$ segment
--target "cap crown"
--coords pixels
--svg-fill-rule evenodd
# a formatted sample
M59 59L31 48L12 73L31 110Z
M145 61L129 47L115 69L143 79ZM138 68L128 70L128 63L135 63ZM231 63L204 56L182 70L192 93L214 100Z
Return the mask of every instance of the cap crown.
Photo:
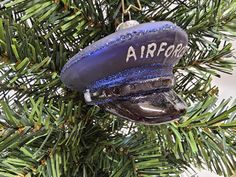
M164 22L157 22L145 23L129 28L118 31L98 41L87 47L70 59L63 69L61 75L62 81L69 87L75 90L82 91L89 87L93 87L93 84L100 80L104 79L110 82L109 77L112 76L115 78L117 73L128 73L132 70L141 71L140 68L144 68L146 70L149 68L155 69L172 68L179 60L183 55L187 49L188 38L186 33L182 29L170 22ZM131 81L133 78L138 79L143 77L136 74L134 77L129 77ZM165 71L163 71L157 75L159 76L166 75ZM129 81L125 79L123 80L119 80L119 84ZM171 69L167 69L169 74L172 74ZM148 76L148 71L144 74ZM152 76L156 78L156 75Z

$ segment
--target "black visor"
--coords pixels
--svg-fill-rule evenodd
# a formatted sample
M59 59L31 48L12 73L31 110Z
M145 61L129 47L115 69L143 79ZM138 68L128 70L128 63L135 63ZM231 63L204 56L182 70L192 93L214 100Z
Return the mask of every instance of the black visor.
M174 78L170 76L168 77L163 77L146 80L142 82L117 86L110 88L102 89L92 93L88 91L84 93L86 102L93 105L95 104L120 117L137 122L141 122L145 124L157 124L167 122L178 118L186 112L186 105L171 88L173 87L174 83Z
M119 100L111 102L106 103L102 105L99 105L108 111L120 117L137 122L139 122L145 124L158 124L171 121L177 119L186 112L186 106L184 102L182 100L173 90L170 90L165 92L155 93L150 94L141 96L131 97L129 99Z

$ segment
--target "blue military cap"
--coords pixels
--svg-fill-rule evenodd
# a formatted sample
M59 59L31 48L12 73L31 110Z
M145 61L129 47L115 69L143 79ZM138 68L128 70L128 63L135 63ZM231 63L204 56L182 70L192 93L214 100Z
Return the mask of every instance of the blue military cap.
M184 54L187 50L188 38L186 32L171 22L164 21L162 22L154 22L132 25L127 28L118 30L118 31L108 36L103 38L87 47L70 59L63 68L61 74L61 79L66 86L70 88L84 93L85 99L87 103L97 105L120 117L142 123L147 124L157 124L173 120L178 118L184 113L186 108L185 104L172 89L174 82L173 67Z

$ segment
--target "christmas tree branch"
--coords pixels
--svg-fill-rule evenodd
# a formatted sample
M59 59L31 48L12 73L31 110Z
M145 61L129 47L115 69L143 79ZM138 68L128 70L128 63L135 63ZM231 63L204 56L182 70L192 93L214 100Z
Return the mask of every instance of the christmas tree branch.
M173 152L176 156L176 158L180 158L190 162L199 167L204 168L203 163L207 165L207 168L217 173L225 176L229 176L233 174L235 170L235 161L233 157L235 156L235 131L236 127L235 120L235 114L236 106L235 104L228 108L229 100L223 102L218 106L216 106L216 99L213 97L208 99L202 103L200 103L189 109L189 111L186 116L184 116L181 122L176 124L172 124L168 129L172 132L175 138L173 139L166 140L168 148L174 150ZM169 135L165 132L166 139ZM168 143L172 141L172 143Z
M120 120L95 107L86 106L81 95L66 89L60 81L59 75L62 68L68 59L82 49L93 42L115 31L116 27L121 21L120 1L113 0L99 1L72 1L68 0L58 1L45 0L43 1L13 0L1 2L0 37L0 97L1 101L0 128L0 176L56 176L116 176L162 176L179 175L182 171L191 167L190 163L201 168L207 168L225 176L231 175L235 170L236 163L235 158L235 131L236 127L235 116L236 108L234 103L231 107L228 99L217 106L215 96L219 90L215 87L211 86L212 76L220 76L221 71L230 74L235 63L231 58L231 45L228 40L235 36L235 13L236 3L232 0L223 1L217 0L203 0L187 2L179 0L175 1L171 0L150 2L145 0L141 0L143 8L142 12L132 11L132 18L142 22L169 20L175 22L189 33L189 52L175 68L175 74L177 78L176 90L186 99L189 104L193 104L179 123L156 126L131 125L126 121Z

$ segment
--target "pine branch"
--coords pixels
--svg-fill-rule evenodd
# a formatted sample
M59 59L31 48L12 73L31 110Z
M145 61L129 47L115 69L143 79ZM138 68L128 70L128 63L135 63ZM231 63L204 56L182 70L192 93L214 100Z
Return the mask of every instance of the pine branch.
M228 106L230 100L224 101L218 106L216 106L216 99L213 97L208 99L202 103L200 103L189 109L189 111L180 123L173 124L169 126L164 125L158 129L158 136L162 137L166 148L174 153L177 159L179 158L194 164L196 167L205 168L202 164L206 164L208 169L215 172L220 175L229 176L233 174L235 170L235 140L235 115L236 105ZM174 139L171 138L173 135ZM166 131L166 129L170 131ZM171 131L172 133L168 132Z
M2 1L0 25L0 95L1 103L0 110L4 110L0 116L0 176L117 176L161 176L178 175L192 163L196 166L204 168L206 164L209 169L225 176L229 176L235 170L235 127L235 115L236 109L235 105L229 106L229 99L216 106L217 87L211 86L212 75L219 76L221 72L230 73L235 63L231 54L231 45L227 40L235 35L235 13L236 3L232 0L221 1L203 0L187 2L179 0L175 1L171 0L150 2L145 0L141 1L143 8L143 12L133 11L132 17L142 22L165 20L174 21L189 33L190 40L189 44L190 48L188 53L175 68L175 73L177 80L176 89L192 106L180 122L157 126L143 126L129 123L108 114L98 108L86 106L80 95L65 88L59 79L59 72L68 59L80 50L95 41L115 31L116 27L121 21L120 1L111 0L101 1L71 1L67 0L59 1L45 1L14 0L12 1Z
M100 127L94 126L92 122L99 122L102 127L113 126L112 122L105 122L95 118L99 112L93 110L89 111L82 111L84 108L76 106L72 108L73 103L55 105L55 103L45 104L42 98L37 101L31 100L31 104L26 104L12 109L20 111L13 112L3 101L2 108L5 113L4 121L8 124L1 124L5 131L2 135L1 142L1 152L9 152L2 160L11 164L18 159L10 153L16 153L16 150L30 150L34 161L34 167L39 175L49 168L53 168L51 163L59 163L54 160L61 157L55 157L58 151L62 151L68 148L68 158L74 161L78 168L67 173L60 170L57 173L75 176L77 172L85 168L86 174L99 173L95 169L98 167L97 162L101 162L99 170L105 170L107 174L111 174L115 176L131 175L165 175L181 173L187 167L190 162L203 168L202 164L206 163L209 169L221 174L223 171L225 176L229 176L235 169L235 162L233 157L235 156L235 139L234 130L236 126L235 121L235 114L236 106L226 107L229 101L223 102L220 106L215 107L216 98L210 98L203 103L200 103L191 108L188 113L180 123L150 127L134 125L128 136L118 131L105 131ZM23 174L32 173L32 167L25 171L26 167L21 169L18 173ZM10 171L6 171L6 167L1 167L4 173L11 173ZM21 164L28 164L27 157L21 157L26 162ZM70 162L60 162L62 166L68 163ZM45 165L46 160L50 165ZM225 173L224 168L228 169Z

